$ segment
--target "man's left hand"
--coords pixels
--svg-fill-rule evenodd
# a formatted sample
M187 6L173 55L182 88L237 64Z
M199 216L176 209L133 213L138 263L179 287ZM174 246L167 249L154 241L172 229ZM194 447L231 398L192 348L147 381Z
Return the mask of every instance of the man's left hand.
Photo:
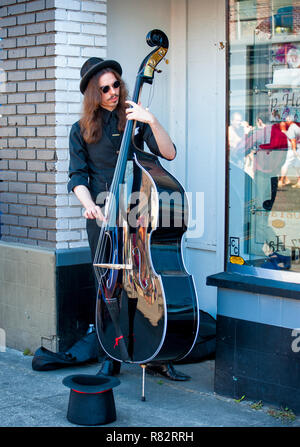
M146 108L143 107L140 102L138 104L132 101L127 100L129 101L125 102L132 106L132 107L126 109L126 116L128 120L134 120L139 121L145 123L152 124L155 122L155 118L153 114Z

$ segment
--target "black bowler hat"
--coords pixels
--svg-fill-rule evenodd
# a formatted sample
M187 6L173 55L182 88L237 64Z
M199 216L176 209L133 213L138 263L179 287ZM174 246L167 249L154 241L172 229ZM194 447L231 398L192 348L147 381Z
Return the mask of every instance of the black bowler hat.
M84 63L81 69L80 74L81 78L80 85L80 90L83 95L88 83L94 74L106 68L110 68L116 71L121 77L122 71L121 65L117 61L111 60L106 60L99 58L95 57L91 57Z

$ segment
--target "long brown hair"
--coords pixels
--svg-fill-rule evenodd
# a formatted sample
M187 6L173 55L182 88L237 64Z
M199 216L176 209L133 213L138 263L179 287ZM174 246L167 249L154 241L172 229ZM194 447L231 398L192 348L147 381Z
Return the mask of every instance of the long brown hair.
M80 121L80 127L82 135L86 143L95 143L100 140L102 133L102 128L101 97L101 91L99 87L99 78L105 73L111 72L120 82L119 100L116 109L118 117L118 129L120 132L124 130L126 122L126 115L125 110L127 106L125 103L128 97L128 91L126 86L120 75L112 69L107 68L94 75L89 82L84 94L82 113Z

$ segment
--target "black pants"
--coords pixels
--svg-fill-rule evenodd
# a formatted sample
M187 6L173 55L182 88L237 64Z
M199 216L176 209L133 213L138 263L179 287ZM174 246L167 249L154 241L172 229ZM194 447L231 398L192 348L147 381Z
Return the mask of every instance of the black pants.
M97 223L96 219L87 219L86 224L86 228L88 237L88 241L91 252L91 260L93 264L95 256L95 255L98 243L100 232L101 227L98 226ZM97 301L98 282L94 269L93 269L95 285L95 293L96 299ZM109 358L103 350L103 355L104 359L108 359ZM100 342L98 341L98 342L100 346Z
M86 226L87 233L88 237L88 241L91 252L92 260L93 263L94 259L96 251L99 238L100 232L101 227L98 226L96 219L87 219Z

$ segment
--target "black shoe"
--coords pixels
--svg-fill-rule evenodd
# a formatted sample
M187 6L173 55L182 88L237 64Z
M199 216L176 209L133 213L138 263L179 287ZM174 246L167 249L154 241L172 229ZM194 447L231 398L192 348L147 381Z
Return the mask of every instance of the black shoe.
M106 358L103 362L99 371L96 375L114 376L120 374L121 362Z
M146 373L153 375L161 375L171 380L178 381L186 381L191 379L191 377L176 370L171 362L163 363L159 363L153 362L147 364L145 369Z

